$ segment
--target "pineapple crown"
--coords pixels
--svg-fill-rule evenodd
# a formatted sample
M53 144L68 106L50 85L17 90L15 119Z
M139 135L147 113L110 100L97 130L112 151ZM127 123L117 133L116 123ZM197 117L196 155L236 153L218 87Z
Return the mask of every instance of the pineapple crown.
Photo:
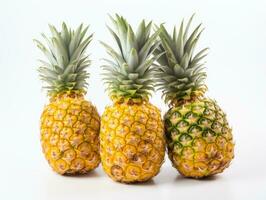
M163 54L160 53L154 57L153 52L158 48L159 42L156 38L159 36L159 30L152 34L151 33L152 22L150 21L147 25L143 19L137 30L136 35L133 31L131 26L123 17L116 14L114 19L111 15L110 18L114 26L114 30L107 26L109 30L116 42L118 47L118 52L104 42L101 42L112 59L103 59L107 64L102 66L104 71L103 76L104 76L103 80L107 86L107 89L112 100L116 102L139 102L148 100L149 97L154 88L153 87L154 82L153 79L154 74L153 63Z
M43 88L48 89L48 96L53 96L67 92L85 93L87 88L87 84L86 79L89 78L89 74L86 70L89 65L90 65L90 61L85 53L85 51L92 39L92 34L87 37L86 34L88 29L87 25L84 29L82 23L76 30L72 30L64 23L62 23L62 30L59 32L53 25L49 25L52 37L47 37L44 33L42 36L46 42L48 47L47 48L44 44L37 40L34 40L38 48L42 51L46 58L48 62L43 60L39 60L41 64L38 70L40 77L46 84Z
M194 16L193 14L185 27L184 26L184 20L181 24L177 35L176 27L174 27L173 34L172 36L168 33L163 24L156 28L161 30L159 37L161 42L161 43L157 49L154 52L155 55L159 55L163 52L166 52L157 60L159 64L157 67L156 80L158 81L156 85L160 91L162 89L164 101L171 104L177 104L184 101L189 101L194 99L203 95L207 89L206 85L203 83L206 77L206 73L204 71L204 63L202 63L203 58L207 55L206 50L207 52L208 48L204 48L195 55L194 54L194 50L196 46L201 34L203 30L200 23L189 36L189 29Z

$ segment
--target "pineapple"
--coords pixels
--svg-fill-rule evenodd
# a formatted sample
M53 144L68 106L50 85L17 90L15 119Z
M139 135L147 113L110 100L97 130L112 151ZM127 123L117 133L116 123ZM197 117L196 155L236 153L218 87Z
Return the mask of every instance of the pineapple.
M158 31L151 35L150 34L152 23L145 24L144 19L140 24L136 34L133 32L132 28L123 17L116 15L115 18L110 17L114 25L115 31L108 27L118 46L118 52L106 44L102 42L108 53L112 58L112 60L104 59L107 64L103 66L105 83L110 97L113 102L113 106L107 106L102 116L101 122L100 141L100 152L103 169L113 180L126 183L141 182L146 181L157 175L164 160L165 150L165 143L163 123L159 109L149 102L149 97L153 88L153 76L154 74L153 63L160 55L155 56L151 55L158 45L157 37L159 32Z
M206 76L202 61L207 54L208 47L203 49L194 56L194 51L202 31L201 24L196 27L189 36L189 28L193 18L192 16L186 26L182 21L178 34L175 27L172 36L167 32L163 24L159 27L161 31L159 36L161 43L158 48L154 51L155 56L165 52L158 60L156 84L159 90L162 90L165 102L169 104L170 108L164 117L168 155L174 167L183 175L187 177L200 178L223 172L229 165L234 156L234 145L232 135L232 131L229 125L225 114L218 105L217 102L204 96L207 88L204 82Z
M50 30L53 37L48 37L42 34L47 43L48 48L38 40L34 40L37 46L46 56L48 62L40 60L41 64L38 71L41 79L47 84L43 87L48 90L48 95L50 100L48 105L46 105L41 116L41 122L40 126L41 136L41 143L43 152L53 170L60 174L72 175L73 174L84 174L97 167L100 163L99 146L99 140L100 118L96 108L88 101L83 98L86 92L87 84L86 80L89 76L86 70L90 63L85 51L92 39L92 35L87 37L86 34L88 27L84 28L82 24L75 30L72 30L63 23L61 32L57 31L55 27L50 24Z

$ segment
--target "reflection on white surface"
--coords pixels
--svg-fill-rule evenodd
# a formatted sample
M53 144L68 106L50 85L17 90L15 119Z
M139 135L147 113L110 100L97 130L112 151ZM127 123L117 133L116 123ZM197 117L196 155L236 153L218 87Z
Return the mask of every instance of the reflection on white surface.
M111 199L122 200L126 199L128 200L145 199L164 200L185 198L186 200L193 199L209 199L222 200L227 199L232 200L257 198L263 200L266 196L266 194L261 192L266 183L265 173L260 176L256 176L249 174L246 176L237 169L238 166L234 164L222 174L208 178L200 180L185 178L178 174L176 170L172 168L168 160L163 166L159 175L152 180L145 183L135 184L123 184L112 181L102 170L101 166L87 175L79 176L62 176L55 173L50 169L48 165L43 165L41 169L32 169L28 168L24 173L19 174L15 173L9 174L8 182L1 186L2 189L5 188L4 193L1 192L1 197L7 197L7 199L16 199L20 197L29 199L48 200L70 200L77 199L81 200L89 199L102 200ZM252 187L252 184L256 184L258 187ZM17 178L17 181L13 181Z

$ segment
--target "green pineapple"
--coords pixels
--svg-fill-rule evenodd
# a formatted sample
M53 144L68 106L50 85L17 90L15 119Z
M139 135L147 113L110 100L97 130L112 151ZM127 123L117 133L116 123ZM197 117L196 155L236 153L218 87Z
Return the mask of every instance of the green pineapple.
M157 87L162 91L165 102L169 104L170 108L164 117L166 136L167 140L168 154L173 166L183 175L187 177L200 178L220 173L228 167L234 156L234 147L232 131L226 119L226 115L217 104L215 101L204 96L207 88L204 82L206 75L204 71L204 63L201 61L206 57L208 48L203 49L194 55L194 51L203 30L200 23L189 35L189 30L193 17L193 15L185 26L183 21L178 32L175 27L172 35L169 34L163 25L160 26L161 32L159 36L161 43L155 52L155 56L165 52L158 60L157 73Z

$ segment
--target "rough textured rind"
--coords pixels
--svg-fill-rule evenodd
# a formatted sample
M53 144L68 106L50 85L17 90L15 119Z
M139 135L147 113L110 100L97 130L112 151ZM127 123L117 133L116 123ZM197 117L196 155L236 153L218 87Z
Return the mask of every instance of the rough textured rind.
M187 102L179 106L171 108L166 114L164 118L168 149L168 155L174 167L184 176L189 177L200 178L220 173L231 164L230 163L234 156L234 146L231 128L229 126L225 114L216 103L215 101L205 98L191 102Z
M149 103L145 102L140 104L131 104L123 103L121 104L117 103L112 106L106 107L106 109L102 116L100 136L100 151L103 169L113 180L127 183L147 181L159 173L160 168L163 162L165 153L165 142L163 125L159 109Z
M99 146L99 140L100 118L96 108L82 97L78 96L74 97L64 96L64 95L59 98L55 98L50 104L45 107L41 117L41 141L43 152L53 170L60 174L84 174L97 167L100 163Z

